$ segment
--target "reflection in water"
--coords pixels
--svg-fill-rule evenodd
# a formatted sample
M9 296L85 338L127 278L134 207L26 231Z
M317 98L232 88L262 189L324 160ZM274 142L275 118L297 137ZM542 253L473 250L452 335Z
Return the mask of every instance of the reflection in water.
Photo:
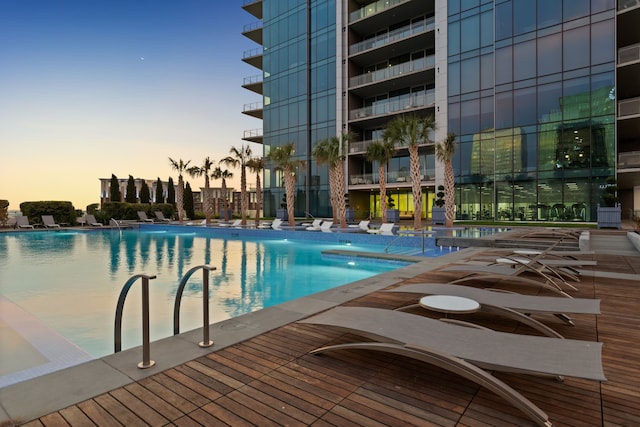
M210 321L216 322L393 269L398 265L372 264L349 266L341 260L322 258L321 251L332 247L314 243L277 240L256 241L235 237L224 239L198 235L150 232L96 230L87 233L69 234L46 232L0 234L0 293L96 357L113 352L113 321L117 298L124 283L134 274L146 273L158 276L150 282L151 339L155 340L172 335L174 294L183 274L194 266L206 264L216 268L210 275ZM199 271L187 283L181 305L181 329L185 331L202 326L202 276ZM123 317L123 349L141 345L141 290L137 285L128 294Z

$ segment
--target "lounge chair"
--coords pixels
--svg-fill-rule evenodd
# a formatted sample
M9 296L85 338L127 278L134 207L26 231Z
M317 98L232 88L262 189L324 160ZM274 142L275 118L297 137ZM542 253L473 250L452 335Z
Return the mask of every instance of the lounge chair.
M271 228L275 230L282 230L283 219L277 218L271 223Z
M314 219L311 225L307 226L306 230L309 231L319 231L320 229L320 227L323 222L323 220L321 219Z
M377 229L368 229L367 232L371 234L388 235L394 235L393 230L396 224L392 223L384 223Z
M221 223L217 224L218 226L223 227L233 227L235 228L242 227L242 221L241 219L237 219L230 223Z
M86 214L85 217L86 223L94 227L101 227L104 225L103 224L98 222L93 214Z
M352 224L348 225L348 228L355 229L359 231L368 231L370 222L369 220L362 220L357 224Z
M60 228L60 225L56 223L52 215L42 215L41 218L42 218L43 224L47 229L52 228Z
M138 211L137 214L138 216L140 221L145 222L153 223L155 221L152 219L147 217L146 212L142 211Z
M332 227L333 223L332 221L322 221L320 225L315 227L314 226L306 227L307 232L308 231L314 231L331 232L330 228Z
M562 338L557 332L529 316L530 313L544 313L553 314L568 324L574 326L573 321L566 314L600 314L600 299L570 298L525 295L497 290L484 289L448 284L431 284L423 283L404 285L386 291L386 292L419 294L424 295L450 295L473 299L481 305L481 311L502 315L527 325L546 335L555 337ZM418 303L400 308L399 310L406 310L420 305Z
M20 229L34 229L33 225L29 224L29 220L27 216L24 216L20 215L15 217L16 221L16 227Z
M541 426L551 426L548 415L518 392L485 370L491 370L523 374L578 377L598 381L606 381L602 367L602 343L514 334L453 325L426 317L397 311L363 307L337 307L298 322L298 323L333 327L346 332L363 336L375 342L357 342L327 346L313 350L312 354L345 349L357 349L381 351L413 358L439 367L468 379L494 392L519 409Z
M155 211L154 213L156 217L157 220L161 222L165 222L167 223L171 222L171 219L165 217L161 211Z
M551 292L567 297L572 297L562 289L559 284L543 272L534 272L525 265L518 265L514 268L504 265L489 265L467 264L455 264L440 270L441 272L462 274L462 277L451 281L450 283L455 284L473 280L491 281L498 284L502 283L506 283L514 285L528 285L545 289ZM536 280L522 275L526 272L530 272L538 275L544 279L544 281Z

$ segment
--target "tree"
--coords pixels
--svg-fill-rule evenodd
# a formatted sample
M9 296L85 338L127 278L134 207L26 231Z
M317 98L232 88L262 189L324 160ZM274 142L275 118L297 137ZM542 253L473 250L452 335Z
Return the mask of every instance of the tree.
M435 148L436 159L444 165L444 185L445 227L453 227L454 211L454 206L455 186L453 168L452 162L455 151L455 141L456 137L455 133L450 132L442 143L438 143Z
M231 219L227 217L228 205L227 188L226 183L226 179L231 179L234 175L229 171L218 166L213 170L211 177L214 179L222 179L221 191L222 203L222 209L223 213L220 218L226 221Z
M392 143L395 147L396 143L408 146L410 162L410 176L412 183L412 191L414 206L414 228L417 229L421 228L422 204L421 174L420 168L419 144L428 141L429 131L435 129L436 125L433 115L421 118L414 114L398 116L389 122L383 133L383 138Z
M164 203L164 195L162 183L159 177L158 176L156 183L156 188L155 203L160 204Z
M340 222L342 228L346 228L346 211L344 177L345 146L350 139L350 134L343 134L339 137L333 137L320 141L314 148L312 154L316 159L318 165L328 164L329 170L329 184L334 217L334 221Z
M291 142L282 146L272 148L267 157L268 160L274 162L276 170L281 170L283 174L285 186L285 191L287 199L287 204L288 222L290 226L295 225L294 211L295 183L295 174L298 167L303 167L305 164L304 160L294 159L295 147Z
M112 202L120 202L122 199L118 179L113 173L110 181L109 200Z
M184 209L184 183L183 174L186 173L192 176L195 170L195 167L189 167L191 160L183 161L182 159L176 160L169 158L169 162L172 169L178 172L178 187L177 194L176 203L178 210L178 220L182 223L185 214Z
M200 176L204 176L205 181L203 203L203 208L205 215L205 220L206 224L210 223L213 211L213 207L212 198L210 187L210 178L215 162L208 157L206 157L203 162L201 166L194 169L194 175L199 177Z
M125 201L128 203L136 203L137 201L137 192L135 184L135 181L132 175L129 175L126 188Z
M372 162L378 162L378 168L380 191L380 198L382 222L387 222L386 183L386 170L388 162L392 159L395 152L395 148L392 142L388 140L376 140L368 144L365 155L368 160Z
M247 162L247 166L251 172L256 173L256 216L255 220L258 227L260 219L260 214L262 207L262 196L261 176L265 165L265 161L263 157L254 157Z
M249 146L242 145L240 149L231 146L229 153L232 155L221 160L222 163L236 168L239 167L241 171L240 187L241 193L241 224L246 226L246 215L248 208L248 195L246 189L246 171L247 163L251 158L252 152Z
M140 192L139 196L140 200L140 203L149 204L150 202L150 191L148 186L145 180L142 180Z
M166 203L172 204L175 208L176 203L175 192L175 186L172 177L168 177L167 192L167 196Z
M189 182L187 181L183 201L184 205L183 205L187 218L194 219L195 215L194 206L194 202L193 193Z
M0 225L4 226L5 225L7 224L8 220L8 213L9 201L4 199L0 199Z

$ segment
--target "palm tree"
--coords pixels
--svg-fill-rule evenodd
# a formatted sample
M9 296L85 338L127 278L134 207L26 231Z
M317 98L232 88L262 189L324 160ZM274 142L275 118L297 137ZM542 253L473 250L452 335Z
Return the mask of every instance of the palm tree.
M248 208L248 195L246 189L246 171L247 163L251 158L252 152L249 146L242 145L240 149L231 146L229 153L233 156L229 156L221 160L221 162L229 166L236 167L240 167L241 173L240 185L241 187L241 213L242 225L246 225L246 216Z
M222 179L221 191L221 195L223 200L222 207L223 213L222 218L225 222L231 218L227 218L228 205L227 188L226 183L226 179L230 179L233 177L233 173L225 169L224 170L218 166L213 171L211 175L213 179Z
M382 221L383 223L387 222L387 207L386 184L386 177L385 170L390 159L394 156L395 148L392 142L388 140L375 140L368 145L366 151L366 157L369 161L378 162L378 168L380 191L380 202Z
M442 143L438 143L435 148L436 159L445 165L444 166L445 220L445 227L453 227L454 211L454 198L455 186L452 162L455 151L455 141L456 137L455 133L450 132Z
M412 114L398 116L388 123L383 133L383 138L394 144L398 143L408 147L410 162L410 175L412 183L412 190L414 206L414 229L421 229L421 217L422 199L421 180L419 150L419 144L428 141L429 131L435 129L436 125L433 116L427 116L424 119Z
M327 164L329 167L329 179L331 199L334 216L334 221L340 222L342 228L346 228L346 211L344 177L344 169L345 151L346 145L351 138L350 134L343 134L339 137L334 137L320 141L313 150L312 154L316 159L318 165Z
M258 227L260 219L260 214L262 207L262 199L261 174L264 169L265 165L265 159L262 157L254 157L247 162L247 166L251 172L256 173L256 215L255 222Z
M170 165L172 169L178 172L178 181L177 200L176 200L178 212L178 219L181 223L183 221L185 213L183 204L184 200L184 187L183 172L193 176L196 167L189 167L190 160L185 162L181 158L177 161L171 158L169 158Z
M200 167L194 167L194 175L198 177L204 176L205 182L204 190L203 207L205 215L205 223L209 225L213 211L212 199L210 188L210 175L213 168L215 162L208 157L206 157Z
M289 143L282 146L272 148L267 157L267 159L271 161L275 164L276 168L283 172L288 216L288 222L290 226L295 226L294 209L295 175L297 167L303 167L305 164L304 160L292 159L296 149L292 143Z

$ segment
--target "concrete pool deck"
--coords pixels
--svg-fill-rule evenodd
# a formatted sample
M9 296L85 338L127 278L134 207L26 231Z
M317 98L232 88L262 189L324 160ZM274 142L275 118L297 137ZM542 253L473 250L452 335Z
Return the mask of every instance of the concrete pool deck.
M430 271L464 258L470 257L484 249L471 248L437 258L424 259L418 263L334 289L270 308L215 324L210 327L211 336L215 343L213 347L204 350L196 345L203 338L200 329L152 343L151 357L157 364L152 369L139 370L136 365L141 359L141 349L132 349L0 389L0 425L20 424L118 388L123 387L176 366L223 349L289 324L309 315L346 302L369 295L387 287L413 279ZM592 248L599 256L636 257L640 255L632 246L628 246L621 233L593 233ZM637 281L640 276L636 273L628 273L617 271L599 271L592 277L626 281Z

